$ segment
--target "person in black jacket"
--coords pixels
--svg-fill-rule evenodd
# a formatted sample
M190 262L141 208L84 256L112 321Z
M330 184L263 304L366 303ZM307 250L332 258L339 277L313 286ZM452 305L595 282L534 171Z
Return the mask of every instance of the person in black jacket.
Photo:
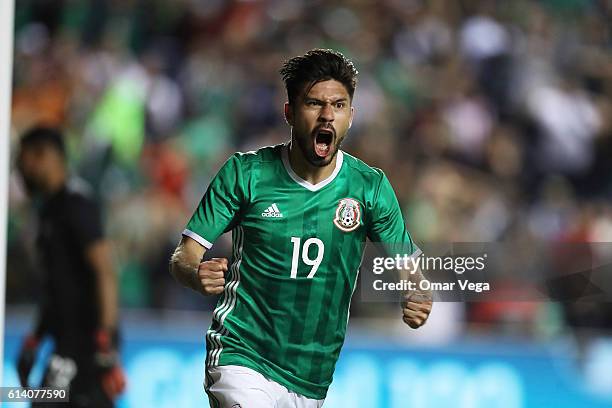
M83 188L76 188L69 183L63 139L60 132L52 128L36 127L25 133L21 138L18 156L18 168L26 188L38 210L39 231L37 237L37 251L44 280L37 324L31 334L24 339L18 359L18 373L22 387L27 387L29 374L36 358L38 346L44 335L53 337L55 347L47 365L42 386L68 389L70 402L60 406L105 408L114 406L113 400L125 389L125 378L119 363L117 351L117 282L108 242L104 236L99 206Z

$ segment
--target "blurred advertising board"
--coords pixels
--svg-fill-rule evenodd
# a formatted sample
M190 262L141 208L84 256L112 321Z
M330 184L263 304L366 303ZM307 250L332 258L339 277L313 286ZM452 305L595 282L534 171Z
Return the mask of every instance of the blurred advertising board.
M579 364L572 343L538 344L487 337L461 340L452 344L429 346L406 344L396 337L355 328L356 324L350 324L349 336L342 352L326 402L325 408L420 407L510 408L551 406L558 407L608 407L612 405L611 378L612 340L603 340L591 344L591 350ZM199 313L196 317L166 318L161 324L159 318L150 318L146 313L124 321L123 359L129 380L128 390L117 406L124 408L183 408L207 406L207 400L202 388L204 356L203 340L208 315ZM27 328L26 319L8 313L5 343L5 387L18 385L15 362L21 336ZM43 368L39 362L31 377L34 382L41 378ZM49 341L41 351L41 361L51 351ZM24 406L14 403L5 406Z

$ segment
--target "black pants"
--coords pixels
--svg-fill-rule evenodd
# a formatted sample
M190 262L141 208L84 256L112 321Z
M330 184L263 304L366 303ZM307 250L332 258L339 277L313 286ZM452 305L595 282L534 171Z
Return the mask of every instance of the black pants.
M54 353L50 358L46 368L42 387L63 388L68 387L69 402L57 403L33 403L32 408L114 408L114 403L105 393L101 384L101 374L96 368L93 361L93 356L90 352L86 355L68 356Z

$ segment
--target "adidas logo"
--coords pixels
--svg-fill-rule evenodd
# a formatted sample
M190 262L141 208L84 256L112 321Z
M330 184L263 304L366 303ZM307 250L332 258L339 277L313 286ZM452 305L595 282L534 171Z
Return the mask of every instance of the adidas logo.
M284 216L283 215L278 208L276 203L273 203L272 205L267 208L264 212L261 213L262 217L271 218L281 218Z

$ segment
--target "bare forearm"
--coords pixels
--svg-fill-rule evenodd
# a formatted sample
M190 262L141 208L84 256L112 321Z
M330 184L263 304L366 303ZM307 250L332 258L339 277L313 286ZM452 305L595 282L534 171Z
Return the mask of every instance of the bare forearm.
M113 329L117 328L118 305L118 292L116 275L112 272L103 274L99 280L99 300L101 307L101 326L104 328Z
M422 272L420 268L416 268L415 273L410 273L407 279L412 282L414 282L415 289L412 293L417 293L424 299L433 300L432 293L429 289L425 290L421 289L421 282L426 279Z
M200 260L193 256L189 256L180 245L175 251L170 260L170 273L176 280L184 286L201 293L201 286L198 281L197 272Z
M100 241L91 245L87 252L87 258L95 271L97 284L97 297L100 313L100 327L106 329L114 329L117 327L118 307L118 291L117 278L111 255L110 244L106 241Z
M422 289L422 281L427 280L419 266L414 263L408 263L407 267L395 269L396 271L398 282L408 282L408 289L402 293L402 302L405 302L409 298L415 301L433 302L433 295L430 289Z

